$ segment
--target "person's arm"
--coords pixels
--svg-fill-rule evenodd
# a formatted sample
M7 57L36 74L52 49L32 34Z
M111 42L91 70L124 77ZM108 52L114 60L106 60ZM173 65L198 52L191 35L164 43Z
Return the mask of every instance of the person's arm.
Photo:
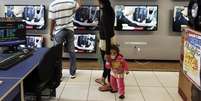
M79 3L77 0L75 10L79 9L80 5L80 1Z
M111 65L112 67L111 62L107 61L106 61L105 66L107 69L111 69Z
M122 59L122 63L125 73L128 74L129 73L128 70L128 64L126 60L124 59Z
M48 25L49 23L48 32L49 36L50 34L50 39L53 40L52 37L53 39L53 33L55 26L56 23L55 20L54 20L56 15L54 11L55 9L56 8L52 7L51 3L49 7L48 18Z
M50 38L52 41L53 35L53 33L55 25L55 20L49 19L48 23L49 21L49 32Z

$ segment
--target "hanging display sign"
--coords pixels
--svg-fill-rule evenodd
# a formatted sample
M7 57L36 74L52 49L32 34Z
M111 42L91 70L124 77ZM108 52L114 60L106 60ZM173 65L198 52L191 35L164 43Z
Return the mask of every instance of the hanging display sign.
M194 84L198 86L199 88L201 87L200 76L200 69L201 65L200 67L201 59L201 34L198 34L201 32L194 31L190 29L186 29L188 30L185 30L185 34L184 47L184 52L183 69L185 74L192 80Z

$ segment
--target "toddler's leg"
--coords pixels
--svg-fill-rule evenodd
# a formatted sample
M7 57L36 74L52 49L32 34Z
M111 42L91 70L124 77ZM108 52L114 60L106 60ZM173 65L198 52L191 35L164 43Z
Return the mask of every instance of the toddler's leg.
M110 78L110 82L112 89L112 91L117 91L118 90L117 85L117 81L115 77L111 75Z
M119 78L117 79L118 87L118 91L120 96L124 96L125 94L125 89L124 78Z

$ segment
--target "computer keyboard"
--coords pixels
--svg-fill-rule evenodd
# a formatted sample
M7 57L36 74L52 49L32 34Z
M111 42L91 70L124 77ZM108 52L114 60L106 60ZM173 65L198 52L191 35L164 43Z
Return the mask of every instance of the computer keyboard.
M0 54L0 70L4 70L8 69L19 62L32 55L34 51L35 50L25 49L27 50L24 49L22 50L14 53Z

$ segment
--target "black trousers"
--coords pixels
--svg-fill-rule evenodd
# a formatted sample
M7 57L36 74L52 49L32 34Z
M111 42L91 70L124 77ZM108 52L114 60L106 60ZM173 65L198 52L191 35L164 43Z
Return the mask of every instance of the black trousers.
M110 73L111 69L107 69L105 66L106 61L105 58L105 51L99 50L101 51L101 55L103 63L103 73L102 77L106 79L107 78L108 78L108 82L110 82Z

